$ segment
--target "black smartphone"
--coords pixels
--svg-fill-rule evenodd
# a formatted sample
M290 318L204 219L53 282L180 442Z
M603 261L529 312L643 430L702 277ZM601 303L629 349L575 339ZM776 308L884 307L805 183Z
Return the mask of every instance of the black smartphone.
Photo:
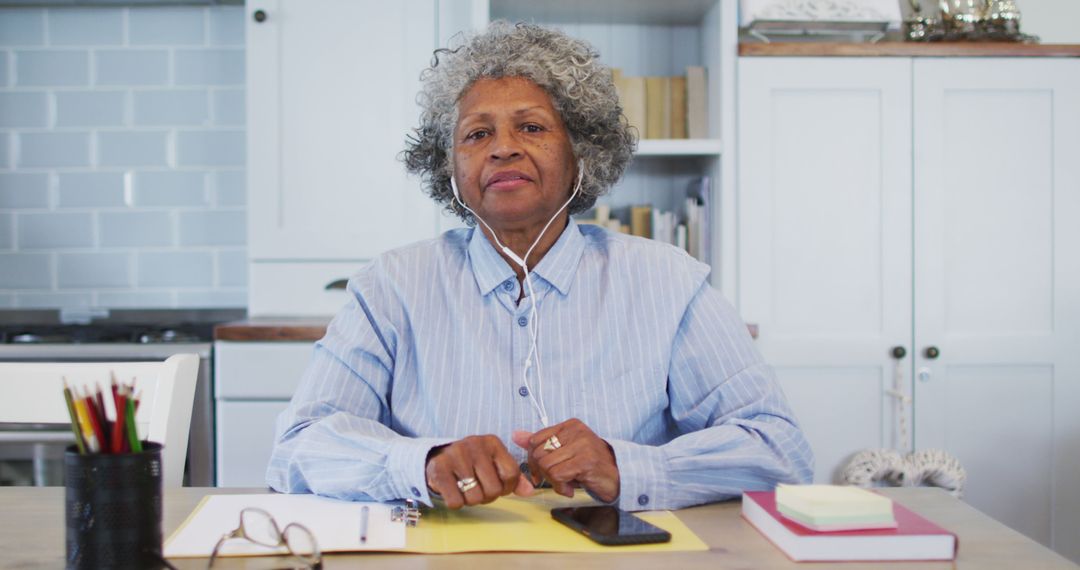
M643 520L629 513L612 506L588 506L580 507L555 508L551 510L552 518L582 533L597 543L610 546L670 542L671 537L670 533Z

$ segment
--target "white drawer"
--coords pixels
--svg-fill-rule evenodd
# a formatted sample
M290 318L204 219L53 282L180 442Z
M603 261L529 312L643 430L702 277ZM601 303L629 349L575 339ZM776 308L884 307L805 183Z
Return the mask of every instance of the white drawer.
M265 401L261 402L219 402L217 406L217 487L264 487L266 471L273 448L276 417L288 406L288 401Z
M218 400L229 399L290 399L301 379L311 357L313 342L246 342L216 341L214 358L215 368L215 396Z
M326 290L327 285L339 280L347 280L367 262L291 262L255 261L251 263L248 310L249 316L320 316L336 314L346 303L347 293L342 289Z

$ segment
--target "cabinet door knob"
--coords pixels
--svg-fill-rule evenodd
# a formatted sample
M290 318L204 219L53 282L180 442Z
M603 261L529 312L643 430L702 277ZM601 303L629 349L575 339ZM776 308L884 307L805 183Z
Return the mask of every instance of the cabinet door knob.
M939 357L940 353L939 349L935 346L931 346L926 348L924 353L926 358L931 359L935 359Z
M898 360L903 359L906 355L906 351L905 347L901 346L896 346L891 350L891 354L893 358Z
M254 10L253 17L254 21L261 23L267 19L267 15L265 11L261 9Z

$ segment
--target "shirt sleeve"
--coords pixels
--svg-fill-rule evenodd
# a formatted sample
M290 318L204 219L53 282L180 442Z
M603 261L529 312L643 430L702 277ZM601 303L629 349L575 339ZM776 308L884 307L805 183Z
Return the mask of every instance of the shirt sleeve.
M668 378L669 414L676 437L664 445L657 446L607 439L614 451L620 474L619 507L625 510L672 509L737 497L745 490L771 490L778 483L808 483L813 477L813 458L811 450L770 367L765 364L740 317L722 295L705 282L690 301L673 343Z
M393 380L396 337L391 321L374 307L373 299L380 298L372 271L363 271L349 282L350 301L329 325L326 336L315 344L312 359L289 405L277 419L275 444L267 471L267 484L277 491L291 493L312 493L340 499L385 501L410 497L431 505L425 478L426 457L433 447L449 443L450 439L410 437L397 433L387 425L390 417L389 399Z

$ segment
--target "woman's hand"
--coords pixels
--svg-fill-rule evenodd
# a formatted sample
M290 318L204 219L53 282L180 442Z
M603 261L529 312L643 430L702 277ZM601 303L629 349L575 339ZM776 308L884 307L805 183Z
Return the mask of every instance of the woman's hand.
M444 446L434 448L428 456L424 472L429 489L441 496L449 509L458 509L465 505L474 505L490 503L499 497L513 493L526 496L532 493L533 487L526 477L522 477L518 465L500 440L494 434L468 437Z
M558 494L572 498L575 487L583 487L605 502L613 502L620 494L620 476L612 448L581 421L575 418L533 433L518 431L513 434L514 442L527 451L530 474L534 479L531 483L536 486L542 478L547 479ZM553 436L559 442L558 446L546 445Z

